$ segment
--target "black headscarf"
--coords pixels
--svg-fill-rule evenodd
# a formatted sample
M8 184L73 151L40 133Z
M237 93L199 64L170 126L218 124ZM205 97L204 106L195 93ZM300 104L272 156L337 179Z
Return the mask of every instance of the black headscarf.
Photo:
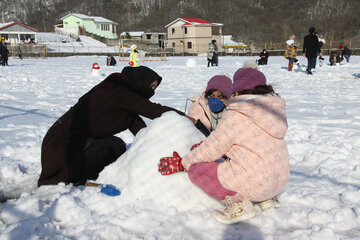
M124 67L124 68L121 73L125 75L127 79L124 79L125 83L132 88L135 92L144 97L148 99L152 97L155 93L154 90L148 86L156 80L158 80L158 86L161 82L163 78L156 73L156 72L149 68L144 66L140 66L138 67Z
M125 85L132 89L134 92L147 99L150 99L156 92L148 86L157 79L158 81L158 87L162 80L162 77L157 74L156 72L149 68L144 66L140 66L138 67L125 67L122 71L122 73L114 73L110 74L107 78L93 88L87 93L80 98L79 101L83 100L93 92L99 89L110 87L111 88L113 84L120 84Z

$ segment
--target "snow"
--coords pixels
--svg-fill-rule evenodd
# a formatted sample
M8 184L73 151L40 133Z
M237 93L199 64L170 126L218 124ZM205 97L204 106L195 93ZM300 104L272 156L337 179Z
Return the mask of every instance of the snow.
M232 36L230 35L223 35L222 38L222 45L225 46L236 46L247 47L247 45L241 42L236 42L232 40Z
M152 121L145 119L149 126L133 137L129 131L118 134L127 143L128 151L100 174L98 182L115 184L122 192L119 197L110 197L103 194L96 188L73 187L62 184L37 188L36 184L41 170L40 157L41 142L48 128L84 94L112 72L119 71L128 63L119 61L117 67L106 67L106 56L52 58L44 59L9 59L10 67L0 67L0 239L251 239L357 239L360 234L360 98L360 57L352 55L350 63L343 63L338 66L325 65L314 70L313 77L304 73L306 58L299 57L303 67L287 72L287 60L282 57L269 57L269 65L259 67L273 87L286 100L289 128L286 137L290 154L291 176L288 185L279 196L281 208L268 210L244 222L232 225L224 225L216 221L210 213L215 209L223 209L220 203L209 197L191 183L184 172L162 177L157 171L158 158L171 155L175 149L184 157L192 144L201 140L202 136L187 119L170 112ZM163 80L152 100L183 111L187 97L197 96L205 87L207 82L213 75L228 73L231 77L246 59L255 61L259 57L219 57L220 66L207 68L207 57L168 57L166 62L149 61L144 63L162 76ZM93 62L98 62L101 68L98 75L92 75L91 70Z
M76 41L72 38L68 37L69 36L53 33L38 33L37 39L39 44L43 44L47 46L47 52L85 52L89 53L93 52L100 53L110 53L119 54L119 46L108 46L105 44L90 37L84 36L79 36L80 41ZM124 52L132 51L128 48L124 46Z

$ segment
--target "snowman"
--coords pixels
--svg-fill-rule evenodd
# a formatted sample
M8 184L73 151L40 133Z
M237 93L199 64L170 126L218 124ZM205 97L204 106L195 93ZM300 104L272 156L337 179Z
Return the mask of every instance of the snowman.
M100 69L100 65L99 67L98 63L94 62L96 63L93 63L91 72L93 76L99 76Z

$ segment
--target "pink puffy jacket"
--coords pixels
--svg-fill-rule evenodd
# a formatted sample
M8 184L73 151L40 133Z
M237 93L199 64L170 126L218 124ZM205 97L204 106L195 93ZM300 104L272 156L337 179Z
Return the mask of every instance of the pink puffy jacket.
M190 100L194 103L190 106L189 110L188 115L193 118L197 120L200 120L206 127L209 131L211 131L211 127L210 116L211 118L210 112L210 108L209 108L207 99L205 97L205 92L203 92L200 97L194 98L190 98Z
M239 193L246 198L252 201L263 201L272 198L281 192L287 184L289 177L289 157L286 143L284 139L288 126L287 123L285 109L285 102L278 96L266 95L268 96L256 95L241 95L233 98L229 100L229 111L226 112L215 130L211 134L200 146L196 148L183 158L182 163L187 170L194 163L215 161L225 155L229 158L218 165L218 177L220 182L225 188Z

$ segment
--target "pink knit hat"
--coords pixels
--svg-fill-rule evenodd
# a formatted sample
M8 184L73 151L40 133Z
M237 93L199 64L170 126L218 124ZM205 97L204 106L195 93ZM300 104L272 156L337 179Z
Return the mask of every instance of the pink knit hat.
M233 92L239 92L246 89L252 89L257 86L260 85L265 85L266 83L266 78L264 74L258 70L253 68L239 68L235 73L233 79Z
M215 89L221 91L228 99L231 97L232 93L232 89L233 87L232 82L230 78L224 75L216 75L210 79L207 85L205 92L211 89Z

